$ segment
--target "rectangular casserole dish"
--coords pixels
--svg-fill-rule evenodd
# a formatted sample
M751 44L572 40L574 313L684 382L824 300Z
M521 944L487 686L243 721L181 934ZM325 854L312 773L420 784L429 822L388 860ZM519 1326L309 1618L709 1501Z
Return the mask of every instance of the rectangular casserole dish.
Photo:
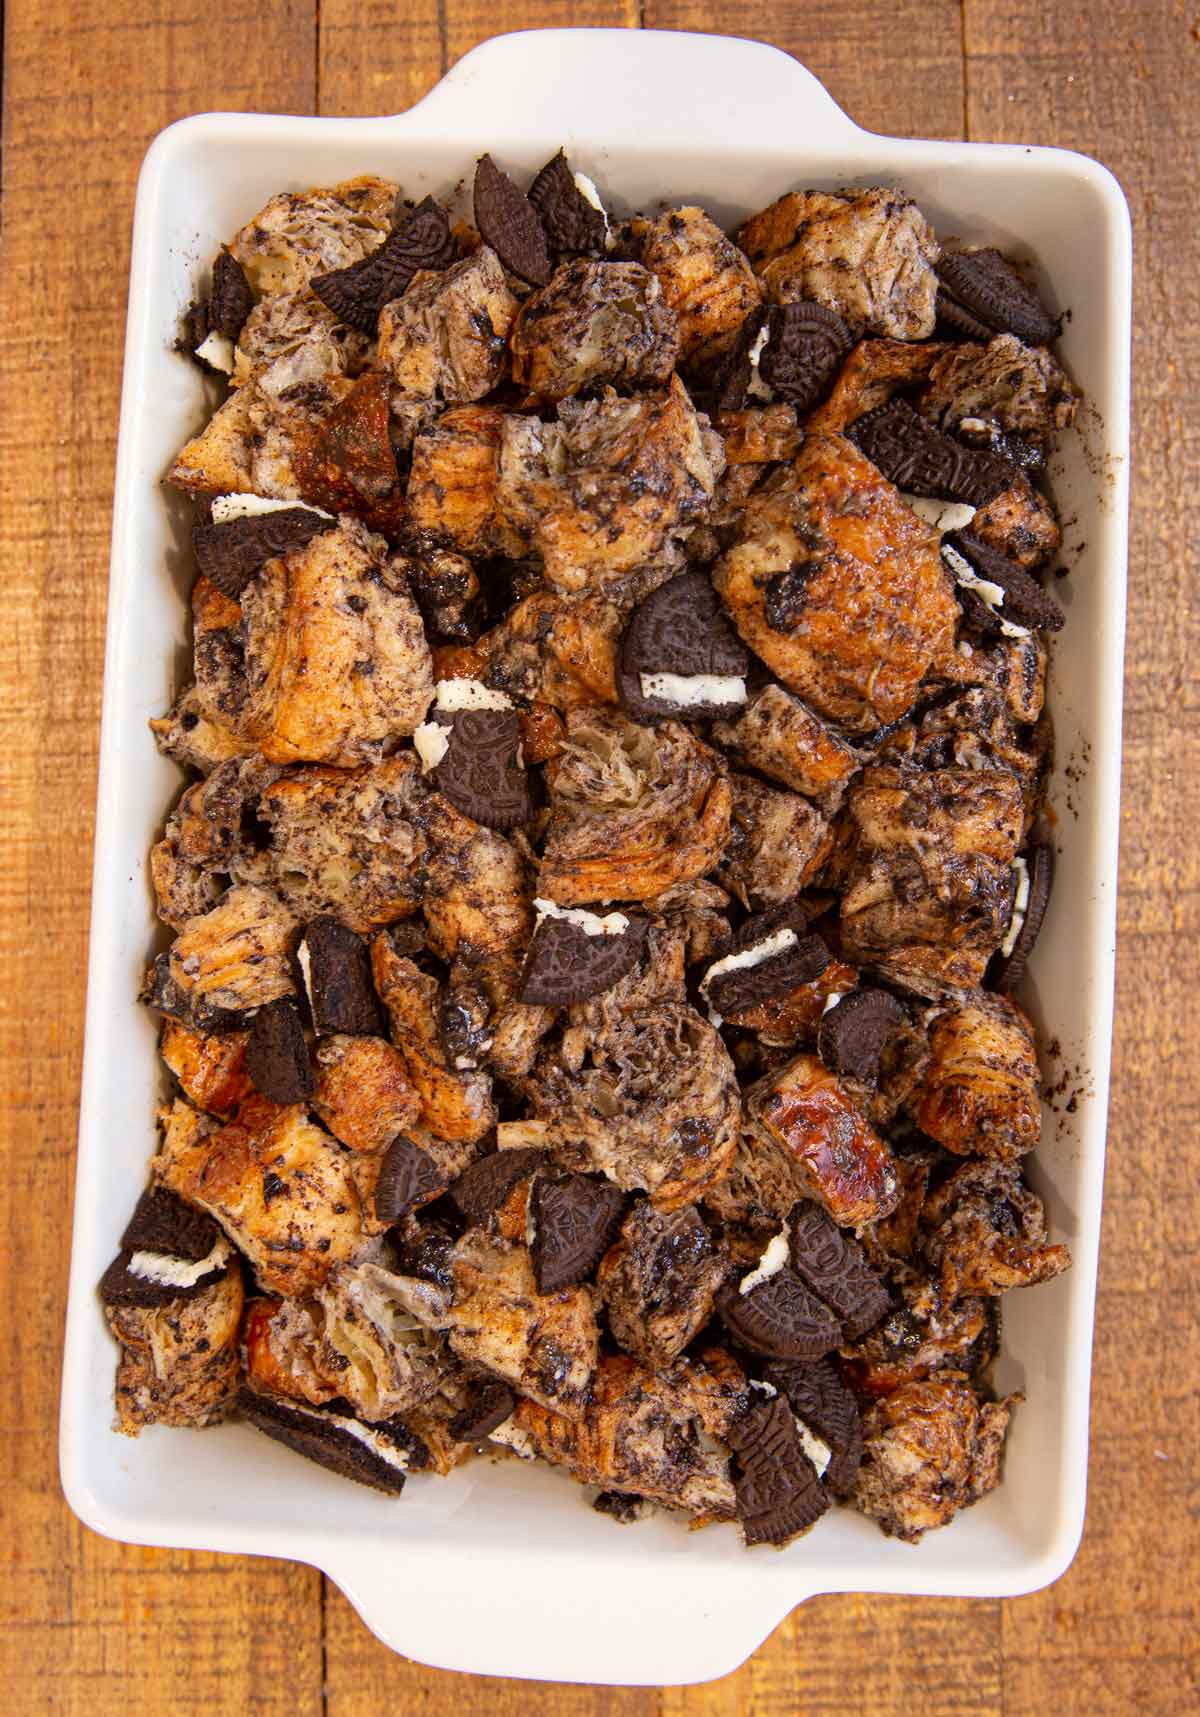
M61 1425L61 1473L70 1506L93 1530L131 1542L292 1557L324 1569L386 1644L428 1664L462 1671L600 1683L667 1684L706 1680L734 1669L803 1598L834 1590L982 1596L1022 1594L1058 1578L1073 1557L1084 1517L1089 1385L1112 1015L1126 537L1131 242L1126 204L1113 176L1091 160L1061 150L885 139L856 128L801 65L764 44L695 35L614 31L545 31L495 38L468 55L419 106L399 117L349 120L209 114L178 122L154 141L142 169L137 198L115 501L83 1089ZM1087 398L1081 435L1069 436L1053 467L1053 493L1065 521L1068 625L1055 644L1049 700L1057 730L1058 885L1021 999L1061 1049L1072 1105L1046 1109L1044 1142L1029 1166L1054 1232L1074 1249L1074 1270L1043 1288L1008 1296L998 1389L1024 1388L1000 1490L916 1547L883 1538L872 1522L843 1509L785 1552L743 1552L732 1529L693 1532L663 1515L628 1531L591 1512L578 1489L553 1471L479 1460L446 1480L413 1480L398 1504L338 1480L237 1424L199 1435L149 1430L134 1443L112 1431L113 1350L94 1291L155 1151L153 1114L163 1077L155 1054L156 1023L134 1000L156 933L145 856L180 785L177 768L158 755L146 722L170 704L185 657L188 505L161 484L172 454L203 418L205 382L170 349L197 273L225 238L275 192L374 171L399 179L407 195L448 194L486 148L518 176L534 170L562 144L617 210L699 200L727 227L791 187L892 183L914 196L943 238L995 243L1032 262L1047 303L1070 312L1060 351Z

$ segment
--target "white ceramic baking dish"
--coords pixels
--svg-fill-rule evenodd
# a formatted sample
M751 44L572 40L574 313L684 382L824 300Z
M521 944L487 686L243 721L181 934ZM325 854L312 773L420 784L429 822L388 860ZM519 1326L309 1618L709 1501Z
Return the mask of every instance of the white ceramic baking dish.
M1021 1594L1056 1579L1073 1558L1084 1514L1091 1339L1099 1228L1112 1010L1127 497L1130 241L1126 205L1114 178L1092 161L1060 150L885 139L857 129L802 66L767 45L690 34L551 31L500 37L471 52L418 107L401 116L354 120L207 114L175 124L152 144L137 195L114 519L84 1074L61 1428L61 1475L71 1507L94 1530L132 1542L284 1556L322 1567L387 1644L428 1664L466 1671L601 1683L669 1684L709 1679L731 1670L805 1597L840 1590L979 1596ZM1058 1237L1072 1243L1075 1269L1048 1286L1008 1296L998 1386L1028 1391L1011 1433L1003 1487L917 1548L884 1539L867 1520L841 1509L786 1552L744 1552L732 1527L692 1533L665 1516L626 1530L593 1513L566 1478L514 1462L477 1462L448 1480L414 1479L399 1504L334 1478L240 1425L201 1434L152 1431L132 1442L112 1432L113 1352L94 1291L156 1148L152 1115L161 1087L153 1022L133 1001L155 933L145 854L180 784L176 769L157 755L146 722L169 704L186 662L186 510L160 482L172 452L203 420L205 384L170 348L200 266L271 193L378 170L414 194L449 194L485 147L517 174L532 172L562 143L619 209L697 200L728 226L790 187L888 182L914 195L943 236L998 243L1033 261L1047 302L1070 312L1061 353L1089 396L1082 438L1071 437L1054 469L1054 490L1068 529L1067 627L1056 647L1051 693L1057 730L1058 884L1024 997L1071 1072L1072 1113L1046 1113L1045 1141L1030 1169Z

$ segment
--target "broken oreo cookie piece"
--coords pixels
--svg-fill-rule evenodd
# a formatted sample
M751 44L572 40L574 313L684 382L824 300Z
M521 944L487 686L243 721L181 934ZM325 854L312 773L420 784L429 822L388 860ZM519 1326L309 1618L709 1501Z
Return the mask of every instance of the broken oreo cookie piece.
M746 1544L768 1543L782 1545L809 1529L830 1506L815 1467L805 1451L802 1436L787 1402L780 1394L764 1401L756 1401L732 1423L726 1435L737 1461L734 1480L738 1514Z
M822 1477L825 1487L839 1497L850 1494L862 1456L863 1444L861 1416L856 1399L843 1382L832 1359L826 1358L810 1362L773 1360L764 1367L764 1377L788 1399L793 1411L831 1449L831 1459Z
M1055 598L1038 584L1030 573L968 530L947 533L942 542L942 553L956 580L960 603L967 597L972 600L968 615L986 630L1002 634L1006 623L1028 630L1060 630L1065 623L1065 614Z
M545 236L553 250L561 253L598 256L604 254L607 224L603 210L596 207L582 191L561 149L536 175L529 189L528 198L539 216Z
M396 1435L330 1409L313 1407L263 1394L244 1384L237 1395L237 1408L248 1421L272 1439L339 1475L395 1496L403 1490L406 1474L413 1462L411 1450L402 1446Z
M584 909L565 909L548 900L535 899L538 919L526 958L519 993L521 1002L531 1005L559 1007L575 1004L611 988L637 966L649 926L646 917L615 912L602 916Z
M467 1168L449 1188L449 1198L465 1220L472 1226L480 1226L504 1202L518 1181L531 1175L546 1163L546 1152L533 1148L516 1148L492 1152L479 1158Z
M969 448L934 428L903 400L895 399L860 416L846 431L847 436L890 482L906 493L924 497L958 501L980 508L1013 485L1019 474L1009 462L990 452Z
M726 953L709 966L699 988L714 1013L723 1016L747 1010L787 994L820 976L830 962L830 951L818 935L807 933L805 914L790 902L780 907L750 916L736 932Z
M821 1207L810 1201L801 1201L794 1206L787 1221L792 1269L841 1321L846 1340L855 1340L872 1328L892 1306L891 1297L878 1275L872 1270L857 1239L841 1230Z
M543 285L550 278L551 268L544 230L537 211L532 202L495 163L486 152L477 163L473 192L475 223L483 239L496 253L504 267L524 281L534 285Z
M456 1441L468 1443L480 1442L509 1417L517 1404L517 1397L513 1390L500 1381L482 1383L472 1395L469 1403L452 1418L449 1425L449 1434Z
M454 248L447 216L436 200L428 196L396 223L382 245L360 260L344 268L316 276L311 282L311 289L340 320L366 334L374 335L382 307L402 295L419 270L444 270L454 258Z
M447 733L446 750L431 772L436 789L459 811L481 825L498 830L510 830L528 822L534 810L528 774L521 761L521 737L519 716L514 709L462 709L434 717Z
M972 314L949 294L944 287L939 286L936 296L936 317L935 338L956 337L987 344L994 337L995 331Z
M855 342L848 327L836 312L818 303L800 300L770 308L767 319L768 337L759 360L759 373L777 398L795 406L800 413L812 409L828 393L842 361Z
M1034 346L1047 346L1060 334L1060 319L1053 317L1011 262L998 250L990 247L972 251L943 254L937 265L937 274L953 303L986 329L983 337L990 340L996 333L1009 333ZM943 312L939 293L939 314Z
M310 507L296 506L233 518L223 522L201 522L193 526L192 539L198 570L226 596L237 601L253 577L267 561L305 546L316 536L337 528L337 521Z
M282 1105L300 1103L313 1092L314 1079L298 1005L292 997L282 997L260 1008L253 1019L245 1053L245 1068L255 1089L270 1101Z
M332 916L320 916L308 924L297 953L308 995L313 1026L317 1036L338 1034L364 1036L382 1035L382 1018L371 975L370 953L364 940Z
M1014 908L1008 931L989 973L990 987L1003 994L1010 993L1021 980L1042 926L1052 887L1054 870L1054 850L1047 844L1040 844L1032 849L1023 861L1027 878L1024 900L1022 904L1020 882L1014 896Z
M719 1304L721 1318L731 1335L750 1351L774 1358L818 1359L838 1348L842 1340L841 1325L827 1306L811 1292L794 1270L784 1265L745 1291L726 1291Z
M207 1258L222 1233L219 1226L209 1214L189 1204L164 1185L154 1185L142 1193L121 1237L121 1246L130 1250L162 1253L193 1262Z
M155 1186L144 1191L121 1237L121 1250L105 1272L98 1288L105 1305L152 1307L198 1294L226 1274L233 1250L216 1222L206 1213L192 1207L164 1186Z
M381 1222L397 1222L420 1206L430 1202L445 1190L446 1181L430 1154L404 1135L398 1135L384 1154L373 1194L375 1214Z
M883 1049L905 1020L902 1005L886 991L864 987L845 995L823 1014L819 1024L817 1046L820 1057L833 1072L851 1077L870 1086L877 1080Z
M223 248L213 262L212 283L207 310L208 329L236 342L253 307L253 294L242 266L228 249Z
M572 1287L586 1279L614 1240L625 1209L626 1193L606 1180L583 1174L571 1174L553 1179L540 1177L534 1182L531 1205L534 1227L531 1255L539 1293L548 1294Z
M731 625L706 574L689 571L673 578L646 597L634 610L620 643L617 680L620 700L627 713L638 723L666 718L686 720L729 714L745 703L749 655Z

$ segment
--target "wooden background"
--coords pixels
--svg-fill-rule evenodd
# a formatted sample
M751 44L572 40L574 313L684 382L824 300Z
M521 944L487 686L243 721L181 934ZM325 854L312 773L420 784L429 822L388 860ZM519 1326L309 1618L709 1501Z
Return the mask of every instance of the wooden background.
M1200 244L1191 200L1200 130L1200 22L1185 0L783 0L771 7L709 0L205 0L9 0L6 18L0 328L0 950L0 1099L4 1137L0 1263L3 1474L0 1485L0 1704L5 1712L238 1714L610 1717L782 1717L787 1714L1177 1713L1197 1707L1198 1414L1196 965L1200 811L1194 574L1200 477ZM1087 1534L1074 1568L1050 1592L1008 1603L826 1597L802 1606L742 1670L704 1689L598 1690L460 1678L389 1655L317 1572L278 1563L122 1547L96 1539L69 1516L59 1491L54 1440L78 1081L108 537L130 217L137 164L153 133L178 116L212 107L340 114L396 111L412 103L473 43L502 29L565 24L647 25L763 36L802 58L857 120L881 132L1063 144L1099 156L1122 178L1133 210L1137 252L1135 457L1117 1031Z

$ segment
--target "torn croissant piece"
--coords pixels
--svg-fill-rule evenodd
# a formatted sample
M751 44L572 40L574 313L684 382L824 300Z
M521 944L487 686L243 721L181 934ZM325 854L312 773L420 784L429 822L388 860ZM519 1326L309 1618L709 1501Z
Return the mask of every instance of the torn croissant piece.
M177 1080L182 1091L191 1103L217 1117L228 1119L252 1089L245 1068L247 1033L237 1032L207 1035L195 1031L178 1020L166 1018L159 1046L162 1058Z
M298 922L281 900L264 888L239 886L229 889L210 911L184 923L169 950L154 962L143 997L150 1006L184 1021L200 1031L233 1029L245 1025L251 1012L295 991L290 956L298 935Z
M565 906L608 900L642 901L704 874L717 863L729 836L732 792L713 755L680 724L668 721L651 728L640 726L604 709L579 709L568 714L566 741L560 756L546 769L552 809L538 884L542 896Z
M491 1440L566 1468L578 1482L647 1498L663 1506L715 1519L734 1519L736 1502L724 1436L746 1400L746 1379L735 1361L721 1349L708 1349L656 1373L623 1354L600 1359L588 1405L572 1418L530 1400L520 1401L510 1420L493 1432Z
M948 1299L961 1294L994 1295L1049 1280L1071 1266L1070 1248L1063 1244L1048 1245L1044 1207L1040 1198L1026 1185L1015 1162L975 1161L964 1162L926 1201L921 1211L919 1244L923 1257L939 1272L942 1290Z
M619 1238L602 1259L597 1275L597 1285L615 1341L627 1352L657 1372L670 1365L711 1318L716 1295L728 1271L728 1261L694 1206L665 1214L646 1201L639 1201L624 1221Z
M506 414L500 406L463 404L444 412L432 427L416 436L412 445L411 468L406 490L407 513L413 527L437 542L467 556L498 554L520 556L528 547L526 538L501 510L499 500L499 453Z
M929 1032L930 1058L920 1082L907 1104L914 1121L928 1136L956 1154L1011 1160L1036 1147L1041 1133L1040 1078L1033 1032L1026 1015L1008 998L977 991L961 1003L934 1011Z
M406 1062L401 1052L383 1039L367 1036L330 1035L321 1039L316 1052L316 1083L311 1106L333 1135L350 1150L363 1153L382 1153L397 1135L414 1125L420 1112L420 1100L408 1078Z
M685 206L666 210L656 221L635 223L636 243L642 264L658 278L666 301L678 320L680 366L686 373L705 376L733 344L745 318L761 303L762 289L746 256L699 206Z
M782 686L770 683L754 696L736 719L715 723L711 731L715 741L734 753L740 762L785 787L808 798L826 812L837 807L849 781L859 770L863 760L858 752Z
M397 393L407 399L440 398L450 403L474 402L490 392L502 379L507 361L507 340L519 307L494 250L483 244L476 251L443 271L420 270L400 297L383 306L378 322L378 357Z
M805 419L806 432L842 433L860 417L891 399L894 394L926 379L942 354L955 349L932 343L915 344L903 339L864 339L855 346L843 363L828 399Z
M947 1369L973 1377L983 1373L996 1354L1000 1324L994 1301L971 1295L957 1297L945 1294L937 1282L919 1269L894 1263L888 1273L892 1293L899 1298L875 1329L840 1350L840 1368L848 1383L863 1397L878 1397Z
M893 1155L837 1078L813 1055L801 1054L751 1090L746 1105L753 1124L771 1144L788 1153L810 1197L823 1206L840 1226L857 1227L886 1217L897 1205L899 1190Z
M678 324L657 277L635 262L600 262L580 257L560 265L546 286L530 295L521 308L510 338L514 380L545 400L561 400L602 382L624 387L664 385L669 381L679 350Z
M229 249L242 268L257 300L300 290L321 273L349 266L377 249L387 236L399 187L390 181L367 175L333 185L300 192L283 192L273 197L233 238Z
M473 1142L483 1138L496 1122L491 1077L480 1070L459 1072L448 1066L437 1017L438 981L420 970L411 959L399 955L385 932L372 942L372 970L377 991L389 1014L393 1039L405 1063L408 1079L419 1099L421 1124L437 1137L453 1141Z
M732 779L733 803L729 838L717 874L721 882L750 910L774 907L791 900L818 875L832 847L832 836L825 818L810 802L795 793L770 787L751 776L737 774Z
M240 1379L238 1336L244 1299L241 1271L233 1267L191 1297L153 1306L117 1305L105 1306L106 1321L120 1348L115 1389L119 1429L131 1437L151 1423L175 1427L203 1427L222 1421L232 1408Z

